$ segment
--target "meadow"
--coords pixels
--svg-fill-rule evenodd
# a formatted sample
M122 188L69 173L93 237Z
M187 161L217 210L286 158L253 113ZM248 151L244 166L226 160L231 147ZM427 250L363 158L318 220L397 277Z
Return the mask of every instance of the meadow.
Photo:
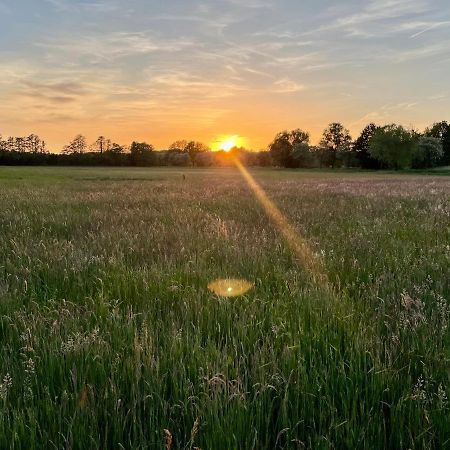
M20 449L298 449L450 448L450 176L435 175L258 169L251 173L323 268L327 278L314 276L269 216L237 169L208 169L0 168L0 448ZM250 281L255 287L240 297L220 297L207 288L212 280L234 278Z

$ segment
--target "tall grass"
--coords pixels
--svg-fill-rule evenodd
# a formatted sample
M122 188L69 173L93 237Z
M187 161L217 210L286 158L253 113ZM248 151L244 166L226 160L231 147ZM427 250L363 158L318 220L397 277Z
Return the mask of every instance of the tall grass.
M450 446L449 372L450 260L450 178L371 175L257 171L255 177L323 261L336 293L312 282L271 223L236 170L185 171L186 181L177 170L27 169L0 169L0 448L126 448L163 448L169 431L173 448L229 449L352 448L433 448ZM229 277L246 279L256 285L250 293L235 299L222 299L207 290L209 281Z

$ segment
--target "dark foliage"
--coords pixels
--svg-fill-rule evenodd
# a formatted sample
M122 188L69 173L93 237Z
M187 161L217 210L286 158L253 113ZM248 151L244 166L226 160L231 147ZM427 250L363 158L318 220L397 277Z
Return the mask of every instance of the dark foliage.
M371 156L380 161L386 168L395 170L411 168L413 156L417 149L418 141L418 135L412 131L406 130L403 126L393 124L382 127L375 131L374 135L370 141L370 146L369 151Z
M439 139L441 141L443 153L442 158L439 165L450 165L450 125L445 121L434 123L430 128L426 128L424 135L427 137L431 137Z
M49 165L72 166L177 166L181 167L192 166L207 167L211 166L230 167L234 165L234 159L238 158L244 165L265 167L274 166L293 168L325 168L351 167L375 170L380 169L427 169L439 166L450 165L450 125L445 121L434 123L423 134L408 130L399 125L393 124L381 127L371 123L365 127L358 138L352 143L349 132L341 123L332 123L325 129L319 146L310 146L310 134L300 129L278 133L266 151L253 152L242 148L235 148L228 152L223 151L213 152L201 142L182 140L175 141L166 151L156 151L152 145L145 142L133 142L130 147L120 145L101 135L90 147L85 137L79 134L57 154L48 152L44 141L34 134L24 137L10 137L3 140L0 134L0 165Z
M371 123L365 127L358 138L354 141L353 146L353 150L357 159L359 166L364 169L380 169L381 165L379 161L371 156L370 151L370 144L371 140L376 132L379 128L375 124Z
M322 148L322 152L321 164L327 166L334 168L339 165L342 165L342 161L349 160L349 155L345 155L351 151L351 137L349 132L341 123L331 123L324 131L320 145Z
M310 137L308 133L298 129L290 131L284 131L278 134L269 146L269 152L275 164L281 167L295 167L296 163L293 154L294 148L299 145L308 145Z

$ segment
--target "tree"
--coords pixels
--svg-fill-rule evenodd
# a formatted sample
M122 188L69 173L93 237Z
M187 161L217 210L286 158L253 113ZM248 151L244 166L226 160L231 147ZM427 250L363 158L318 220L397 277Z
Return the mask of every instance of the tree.
M169 146L169 151L174 152L185 152L188 144L188 141L184 140L179 140L177 141L176 141Z
M293 163L292 158L292 154L295 146L302 144L308 145L310 137L309 133L305 132L300 129L296 129L291 131L284 131L277 134L275 138L269 146L269 151L272 158L277 165L283 167L291 167Z
M412 159L417 145L418 139L417 135L413 132L407 130L400 125L392 124L378 129L371 140L369 150L371 156L381 162L385 167L397 170L406 168L411 166Z
M116 143L111 143L106 151L106 152L114 154L120 154L124 153L124 146L122 146Z
M424 135L427 137L431 137L439 139L441 141L443 153L441 160L439 164L446 165L450 165L450 125L446 121L442 121L434 124L430 127L426 129Z
M327 159L330 165L335 168L339 153L340 155L351 150L351 142L352 140L349 132L341 123L331 123L324 131L320 145L325 151L328 157Z
M15 145L15 151L20 152L26 152L27 148L27 143L26 138L22 137L16 137L14 147Z
M186 144L184 151L188 153L191 161L191 163L194 167L196 164L197 155L200 153L204 153L210 151L209 147L208 147L204 144L200 142L195 141L191 141Z
M306 143L299 143L294 145L291 158L295 166L295 167L306 168L311 168L315 166L316 159L314 154L310 146Z
M32 134L26 138L26 150L32 153L45 153L46 151L46 146L45 141L41 140L38 135Z
M379 169L379 162L370 155L370 143L374 135L379 128L375 124L371 123L365 127L358 138L354 141L353 145L353 149L355 152L360 165L364 169Z
M103 136L99 136L95 142L91 145L91 150L99 152L101 155L105 152L110 150L112 144L110 139L107 139L107 138Z
M130 159L133 165L138 166L142 166L151 165L153 160L152 155L154 148L151 144L144 143L132 142L130 149Z
M12 137L9 137L6 141L6 150L10 152L18 151L17 148L16 143L16 139Z
M168 164L174 166L188 166L192 163L191 162L189 155L185 152L183 152L169 151L168 160Z
M203 152L196 154L196 159L195 164L200 167L207 167L216 165L217 161L217 156L216 152L212 152L208 151L210 152Z
M87 148L87 141L86 139L83 135L79 134L66 146L64 147L63 152L63 153L68 154L81 154L85 152Z
M442 160L443 152L442 141L438 138L434 137L420 137L419 139L412 158L412 167L418 169L437 167Z
M261 150L255 153L256 162L256 165L263 167L268 167L272 165L272 158L270 154L271 153L266 150Z

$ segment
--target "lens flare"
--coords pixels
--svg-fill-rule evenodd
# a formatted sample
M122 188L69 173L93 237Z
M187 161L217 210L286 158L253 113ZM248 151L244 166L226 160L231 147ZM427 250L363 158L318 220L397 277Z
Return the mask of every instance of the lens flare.
M271 199L267 195L248 171L236 157L234 162L259 202L263 207L266 213L270 219L275 225L293 251L299 262L304 268L314 281L327 288L332 289L321 258L314 253L307 242L297 231Z
M246 280L240 279L219 279L208 284L208 289L212 292L219 296L228 298L233 297L237 297L243 295L251 290L255 286Z

